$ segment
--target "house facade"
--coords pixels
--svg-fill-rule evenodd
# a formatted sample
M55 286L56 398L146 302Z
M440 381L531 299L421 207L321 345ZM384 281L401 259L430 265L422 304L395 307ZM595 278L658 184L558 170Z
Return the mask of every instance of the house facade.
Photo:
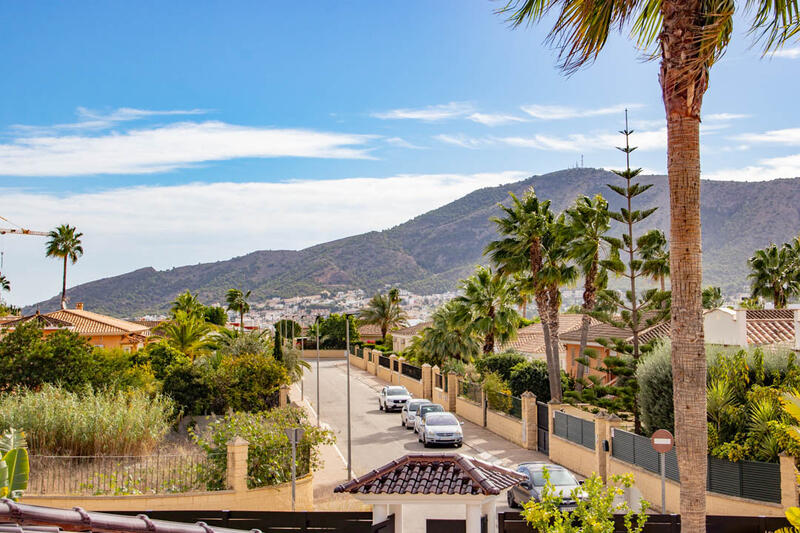
M432 325L432 321L426 321L391 332L392 338L393 350L398 353L405 349L410 345L414 338L421 334L422 330L431 325Z

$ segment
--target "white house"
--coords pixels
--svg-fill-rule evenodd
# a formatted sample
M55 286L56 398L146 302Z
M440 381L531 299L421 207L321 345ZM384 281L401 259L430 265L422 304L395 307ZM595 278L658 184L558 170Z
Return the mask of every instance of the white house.
M733 346L784 346L800 351L800 309L774 309L754 310L718 308L706 312L704 316L704 325L705 339L706 343Z

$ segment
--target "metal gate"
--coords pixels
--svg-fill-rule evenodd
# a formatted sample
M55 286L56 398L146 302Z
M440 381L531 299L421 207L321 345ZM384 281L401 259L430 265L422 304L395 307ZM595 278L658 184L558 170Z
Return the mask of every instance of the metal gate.
M537 400L537 435L538 451L549 455L549 415L548 404Z
M458 519L426 519L426 533L465 533L466 529L466 521ZM480 524L481 528L481 533L488 533L488 516L482 515Z

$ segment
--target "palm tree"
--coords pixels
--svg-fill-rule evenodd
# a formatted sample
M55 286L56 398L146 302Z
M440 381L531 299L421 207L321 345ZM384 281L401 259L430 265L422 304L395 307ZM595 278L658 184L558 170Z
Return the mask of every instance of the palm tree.
M578 354L582 358L588 341L588 331L591 321L589 314L595 309L598 283L605 275L599 268L600 256L604 243L603 237L610 228L610 219L607 201L599 194L592 198L584 196L577 199L575 205L566 211L571 235L569 243L569 254L579 267L584 278L584 283L580 345ZM580 392L586 367L579 363L577 371L576 389Z
M171 313L174 317L175 311L182 310L191 315L203 316L204 306L199 300L196 294L194 295L188 290L177 296L171 307Z
M518 297L511 282L504 276L496 275L488 268L478 267L473 276L461 281L460 288L463 294L454 300L458 307L455 322L464 326L466 330L474 332L483 339L483 354L493 353L496 343L503 344L515 338L520 322L520 317L514 307Z
M681 312L672 314L672 350L677 453L681 479L681 529L690 532L705 531L705 490L707 467L706 364L703 333L700 210L700 151L699 128L703 97L708 85L710 69L724 53L732 34L736 1L650 0L580 2L573 0L510 0L502 10L515 26L552 19L551 12L555 11L555 21L549 37L560 50L561 69L572 72L591 62L600 54L612 30L630 25L639 45L648 48L657 42L660 48L651 55L661 58L659 77L667 120L668 166L670 196L671 266L673 303ZM753 0L745 3L750 19L750 29L763 43L764 53L778 48L798 34L800 23L798 0L779 2Z
M542 252L542 239L554 218L550 208L550 200L540 201L531 187L520 199L511 192L511 206L499 205L500 209L504 212L504 216L492 218L502 238L489 243L484 253L488 255L500 274L507 276L517 274L519 278L526 279L523 290L532 290L542 324L551 393L551 398L561 398L561 385L558 359L553 357L549 316L550 312L547 288L536 282L538 274L543 265Z
M359 311L359 317L360 321L366 324L378 325L380 327L382 340L385 341L387 333L392 329L405 326L407 323L407 316L399 304L400 302L399 291L396 289L391 289L386 295L376 294L372 297L367 306Z
M703 309L715 309L721 307L724 303L724 299L720 287L712 286L705 287L702 292Z
M193 361L199 355L207 351L210 345L208 335L211 331L211 327L203 320L199 317L189 314L182 310L178 310L174 314L173 318L163 323L159 327L160 333L159 337L164 338L170 346L182 352Z
M457 359L467 362L481 353L481 342L473 332L458 322L457 317L463 313L460 304L451 300L433 313L431 319L433 323L422 331L419 338L419 347L421 352L426 358L430 358L430 362L441 367L447 359Z
M46 257L52 257L63 258L63 273L61 303L61 309L66 308L66 286L67 264L69 259L74 265L80 256L82 256L84 252L81 241L82 233L77 232L75 227L67 224L63 224L48 233L49 240L46 245Z
M751 297L758 297L771 298L776 309L786 308L787 299L800 294L800 279L797 274L796 263L792 245L786 244L780 247L771 243L767 248L757 250L748 262L751 271L748 277L751 283Z
M639 254L643 261L641 269L642 274L654 280L659 282L661 291L665 291L665 279L670 275L670 257L667 239L663 231L655 229L647 232L637 239L637 246L639 249Z
M7 291L5 292L10 292L11 288L10 282L7 279L4 275L0 274L0 290Z
M243 292L240 289L232 288L227 291L226 297L227 309L236 312L240 315L240 331L244 332L244 315L250 311L250 306L247 300L250 297L251 291Z

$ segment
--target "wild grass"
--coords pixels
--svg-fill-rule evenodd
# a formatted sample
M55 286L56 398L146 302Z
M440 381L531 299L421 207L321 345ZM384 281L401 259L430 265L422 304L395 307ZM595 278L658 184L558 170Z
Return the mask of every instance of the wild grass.
M174 404L170 399L160 395L153 396L141 390L94 390L88 387L78 392L69 392L58 386L44 385L39 391L21 390L0 395L0 429L12 427L23 430L26 435L30 452L35 455L59 455L82 456L111 455L139 455L152 452L160 443L171 427L175 416Z

